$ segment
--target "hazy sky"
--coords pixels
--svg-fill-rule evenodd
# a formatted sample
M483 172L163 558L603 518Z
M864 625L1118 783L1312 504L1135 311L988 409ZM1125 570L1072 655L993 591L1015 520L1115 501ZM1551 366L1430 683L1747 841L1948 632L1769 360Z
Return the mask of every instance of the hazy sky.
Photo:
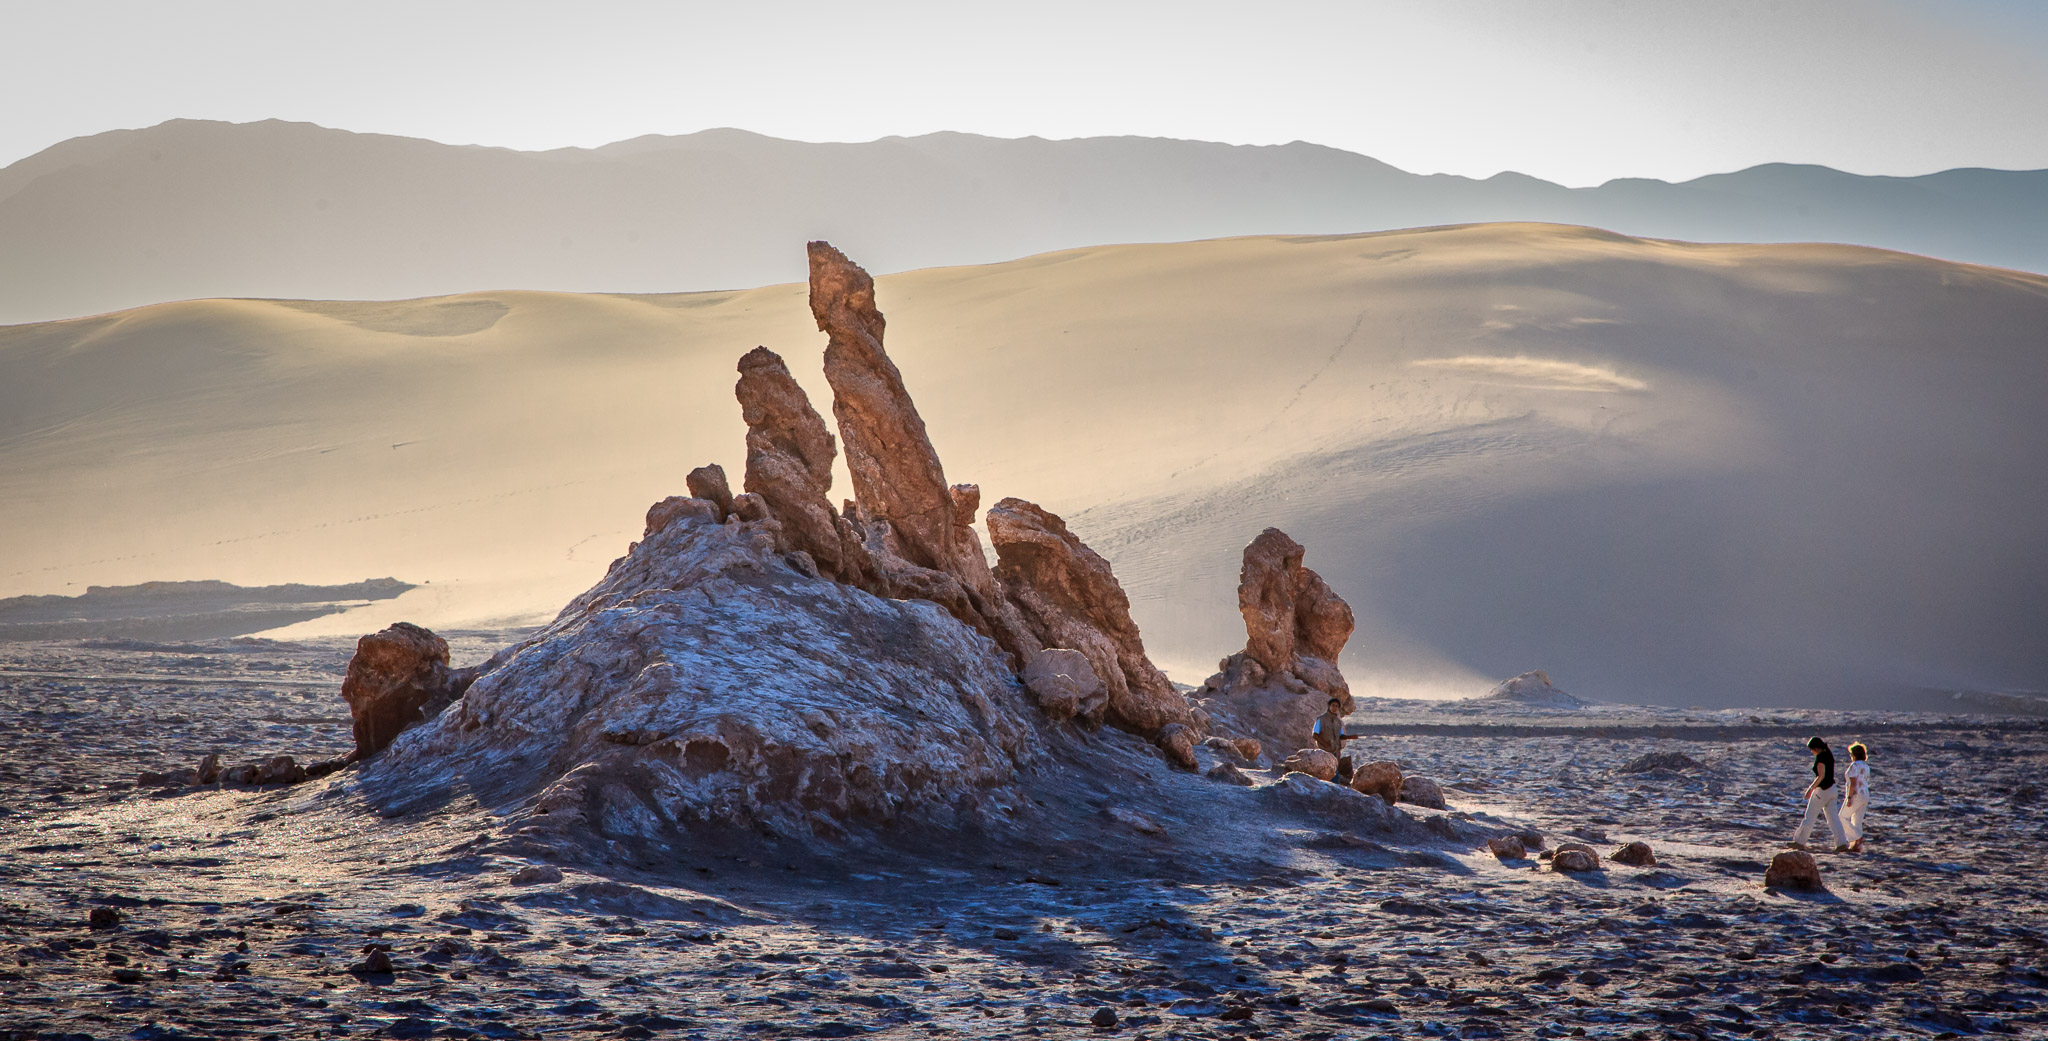
M1131 134L1265 144L1302 139L1371 155L1409 170L1485 176L1507 168L1580 186L1619 176L1683 178L1771 161L1822 163L1860 173L1916 174L1956 166L2048 168L2048 3L2037 0L1529 0L1134 2L713 3L136 2L0 1L0 165L71 137L181 117L250 121L273 117L446 141L539 149L728 126L802 140L852 140L944 130L1054 137Z

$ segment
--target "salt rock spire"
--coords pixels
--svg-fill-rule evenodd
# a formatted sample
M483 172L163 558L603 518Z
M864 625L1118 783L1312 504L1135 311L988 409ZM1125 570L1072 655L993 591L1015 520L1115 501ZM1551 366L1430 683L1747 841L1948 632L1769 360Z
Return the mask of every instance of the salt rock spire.
M960 554L954 503L941 463L898 370L883 348L884 318L876 307L872 277L827 242L808 243L810 279L809 305L819 328L829 336L823 367L834 394L833 412L837 420L857 503L892 529L897 555L919 567L957 574Z
M1240 574L1239 605L1248 632L1245 649L1222 660L1218 671L1193 697L1223 727L1256 739L1277 754L1309 746L1314 719L1323 713L1329 698L1338 699L1340 712L1349 714L1354 702L1336 662L1356 625L1350 607L1319 574L1304 566L1305 548L1277 528L1267 528L1245 548Z
M781 540L786 550L807 552L825 578L851 578L846 525L831 508L829 496L836 450L833 437L780 356L764 347L757 347L741 358L735 393L747 425L744 491L760 496L782 528Z
M1104 720L1118 727L1150 735L1169 725L1194 723L1189 705L1146 655L1138 629L1129 612L1129 601L1106 560L1073 535L1059 516L1018 498L1005 498L987 511L987 530L999 559L994 573L1040 642L1046 646L1080 650L1108 690Z

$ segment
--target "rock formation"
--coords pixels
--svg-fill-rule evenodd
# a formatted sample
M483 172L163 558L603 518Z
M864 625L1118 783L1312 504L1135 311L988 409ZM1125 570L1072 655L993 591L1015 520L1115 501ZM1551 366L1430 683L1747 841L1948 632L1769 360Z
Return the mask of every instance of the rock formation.
M1500 860L1515 860L1527 858L1527 848L1521 838L1516 836L1487 838L1487 849Z
M786 551L807 553L822 576L861 585L866 580L865 554L851 522L835 513L829 499L836 448L832 436L779 355L761 346L741 357L735 391L747 429L744 491L758 496L781 527L780 544Z
M995 576L1020 612L1031 636L1042 646L1077 649L1085 657L1108 691L1101 718L1118 727L1150 736L1169 724L1200 724L1187 702L1147 657L1137 627L1129 615L1129 601L1106 561L1072 534L1060 517L1021 499L1004 498L987 512L987 528L998 558Z
M1247 629L1246 649L1223 660L1194 698L1220 727L1258 739L1269 748L1296 748L1311 744L1311 728L1332 697L1338 700L1340 712L1349 714L1353 701L1336 662L1355 625L1350 608L1316 572L1303 566L1304 548L1278 529L1268 528L1245 548L1240 576L1239 604Z
M772 521L716 522L709 505L678 513L615 563L605 578L473 685L458 707L413 732L373 762L364 786L389 806L439 798L454 785L496 804L517 803L519 834L541 848L573 849L594 837L659 853L674 846L676 830L703 826L805 839L838 836L854 825L909 821L950 828L1003 813L1002 787L1033 754L1032 707L997 647L928 601L886 599L805 572L787 560Z
M361 637L347 670L341 692L350 709L354 726L355 747L349 758L359 761L379 753L405 728L433 717L465 692L477 671L450 669L448 643L427 629L400 621L380 632Z
M836 442L779 356L759 347L742 357L735 391L748 429L744 494L733 496L719 467L700 467L686 480L691 493L650 507L644 538L542 632L497 656L456 708L409 734L373 763L364 785L384 807L406 808L463 789L495 805L518 804L518 835L544 849L588 849L591 837L658 855L701 827L802 839L845 836L859 823L906 823L967 832L1003 821L1025 798L1011 784L1066 719L1144 735L1178 768L1197 770L1207 724L1146 657L1126 598L1107 564L1052 514L1018 498L1001 501L986 522L998 563L992 570L973 526L981 501L977 485L949 484L899 372L882 347L884 324L869 276L824 242L811 244L811 311L828 338L824 365L855 496L835 513L829 501ZM401 627L365 640L363 690L436 690L447 648L424 631ZM367 747L383 747L397 731L378 721L420 699L388 694L366 698Z

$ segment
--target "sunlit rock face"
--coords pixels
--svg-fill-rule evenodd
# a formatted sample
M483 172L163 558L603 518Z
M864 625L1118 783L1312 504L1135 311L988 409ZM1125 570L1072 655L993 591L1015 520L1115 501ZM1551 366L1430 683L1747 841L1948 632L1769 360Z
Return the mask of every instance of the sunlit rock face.
M513 650L452 710L405 735L364 774L364 788L395 808L466 791L491 804L519 804L520 833L543 844L585 845L593 838L659 844L701 823L801 839L841 836L852 825L915 821L950 827L1004 812L1005 800L995 793L1031 755L1034 708L996 645L927 601L886 599L800 570L778 547L774 521L717 521L707 509L675 512L542 632Z
M744 492L734 497L718 466L698 467L686 481L691 492L651 506L644 538L538 636L495 657L460 706L407 734L364 775L364 788L391 810L417 806L462 791L514 813L517 834L537 845L587 853L609 841L659 849L704 826L801 840L841 838L868 826L999 827L1019 802L1010 782L1042 750L1049 726L1110 724L1153 741L1170 764L1193 770L1207 722L1147 659L1125 595L1107 564L1051 513L1017 498L990 509L987 528L1000 564L991 570L973 526L982 494L975 484L949 484L899 372L882 347L884 324L868 274L825 243L811 243L811 311L828 338L824 365L855 494L837 513L829 505L836 442L779 355L761 346L741 357L735 393L748 429Z
M1238 597L1247 632L1246 649L1225 659L1193 697L1221 728L1259 740L1267 750L1279 755L1311 745L1313 723L1334 697L1341 715L1350 713L1353 699L1336 663L1355 626L1351 609L1316 572L1304 566L1305 548L1276 528L1267 528L1244 549Z
M438 714L465 691L477 674L476 669L452 669L446 641L427 629L401 621L381 631L361 638L348 666L341 693L351 712L355 746L349 758L358 760L372 757L391 743L403 730Z

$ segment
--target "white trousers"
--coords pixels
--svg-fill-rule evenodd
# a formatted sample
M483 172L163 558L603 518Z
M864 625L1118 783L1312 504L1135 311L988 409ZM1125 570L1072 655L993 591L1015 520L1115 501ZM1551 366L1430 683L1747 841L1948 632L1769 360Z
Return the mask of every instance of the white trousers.
M1863 822L1867 801L1867 792L1859 791L1856 795L1844 800L1842 811L1842 827L1847 840L1852 843L1861 839L1864 834Z
M1805 843L1817 820L1824 815L1836 846L1845 844L1846 840L1837 807L1837 792L1833 789L1819 789L1808 800L1804 818L1793 836L1793 842Z

